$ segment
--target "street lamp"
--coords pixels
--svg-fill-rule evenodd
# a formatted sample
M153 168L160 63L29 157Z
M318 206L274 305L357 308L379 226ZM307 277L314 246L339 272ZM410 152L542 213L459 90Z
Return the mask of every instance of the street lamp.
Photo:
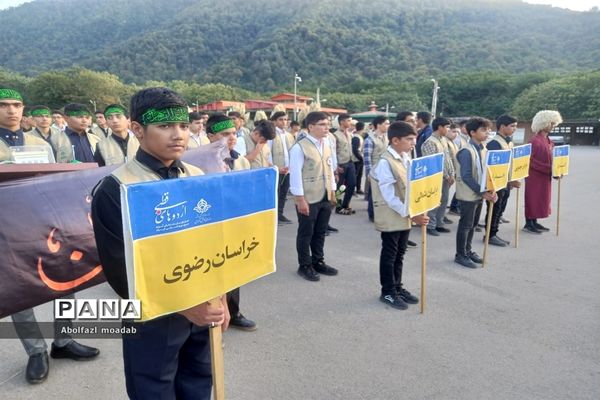
M294 120L297 120L297 83L301 83L302 81L301 77L296 73L295 72L294 83Z
M433 83L432 103L431 108L431 115L435 117L436 110L437 108L438 92L440 88L436 79L430 79Z
M94 109L94 114L97 110L97 105L96 101L92 100L89 100L89 102L93 105Z

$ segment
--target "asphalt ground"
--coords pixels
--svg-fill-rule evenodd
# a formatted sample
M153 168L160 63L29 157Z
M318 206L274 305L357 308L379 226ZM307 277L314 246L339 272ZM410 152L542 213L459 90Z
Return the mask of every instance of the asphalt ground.
M257 322L260 329L249 333L230 329L224 336L227 398L243 400L288 399L485 399L596 400L600 398L600 244L600 202L600 147L572 147L571 174L562 181L560 236L556 237L556 181L553 188L553 216L540 222L554 229L538 237L521 231L519 249L490 247L488 267L472 271L453 263L457 217L453 216L452 233L427 238L428 262L426 312L420 315L418 305L401 312L379 302L378 262L381 239L366 217L366 202L356 196L351 204L358 212L351 216L334 215L330 223L341 230L326 239L326 261L340 270L338 277L322 277L321 282L307 282L297 275L295 244L296 223L279 228L277 251L277 272L242 288L242 313ZM101 348L101 355L93 361L50 360L50 375L45 383L30 386L23 378L27 357L18 339L0 341L0 399L126 399L120 339L80 339L84 343ZM405 287L418 296L420 284L420 249L408 249L404 270ZM513 190L505 216L511 223L501 225L499 236L514 242L515 194ZM107 298L115 295L105 283L78 294L78 298ZM52 304L36 307L38 321L52 320ZM482 255L482 234L475 234L474 249ZM295 221L292 201L288 201L285 214ZM420 230L413 229L410 238L420 242ZM524 194L521 190L521 219Z

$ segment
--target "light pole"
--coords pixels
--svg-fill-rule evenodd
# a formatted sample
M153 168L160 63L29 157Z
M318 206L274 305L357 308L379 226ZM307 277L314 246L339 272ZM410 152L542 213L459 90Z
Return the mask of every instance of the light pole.
M89 102L93 105L94 109L94 114L97 110L97 105L96 101L92 100L89 100Z
M431 106L431 115L435 117L436 110L437 108L438 92L440 88L436 79L430 79L433 83L432 103Z
M293 112L294 117L294 121L297 120L297 83L300 82L301 84L302 80L301 77L296 73L295 72L294 83L294 114Z

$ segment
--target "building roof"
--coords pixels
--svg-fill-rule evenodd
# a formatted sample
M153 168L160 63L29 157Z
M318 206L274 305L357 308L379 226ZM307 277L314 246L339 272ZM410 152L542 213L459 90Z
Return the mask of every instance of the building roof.
M294 94L292 93L288 93L284 92L273 96L272 95L271 100L276 101L294 101ZM312 98L307 96L303 96L298 94L296 96L296 101L299 102L303 102L314 99Z

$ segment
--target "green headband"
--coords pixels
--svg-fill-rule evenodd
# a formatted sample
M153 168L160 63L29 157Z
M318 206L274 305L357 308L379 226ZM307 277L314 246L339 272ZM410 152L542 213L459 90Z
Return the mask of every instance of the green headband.
M126 114L126 110L122 107L116 106L114 106L109 108L104 111L104 116L107 117L110 115L117 114L121 114L125 115Z
M147 110L141 117L141 123L145 126L154 124L169 123L189 123L189 115L187 107L171 107L158 110L152 108Z
M65 115L71 117L92 116L91 115L88 110L72 110L70 111L65 111Z
M217 134L227 129L234 128L235 128L235 126L233 120L229 119L221 121L215 124L210 127L210 131L212 131L208 133Z
M0 91L0 100L5 99L10 99L17 100L23 102L23 99L20 93L13 89L1 88Z
M45 109L41 108L43 109L35 109L31 111L31 116L35 117L38 116L45 116L50 117L51 115L50 111L49 109Z

